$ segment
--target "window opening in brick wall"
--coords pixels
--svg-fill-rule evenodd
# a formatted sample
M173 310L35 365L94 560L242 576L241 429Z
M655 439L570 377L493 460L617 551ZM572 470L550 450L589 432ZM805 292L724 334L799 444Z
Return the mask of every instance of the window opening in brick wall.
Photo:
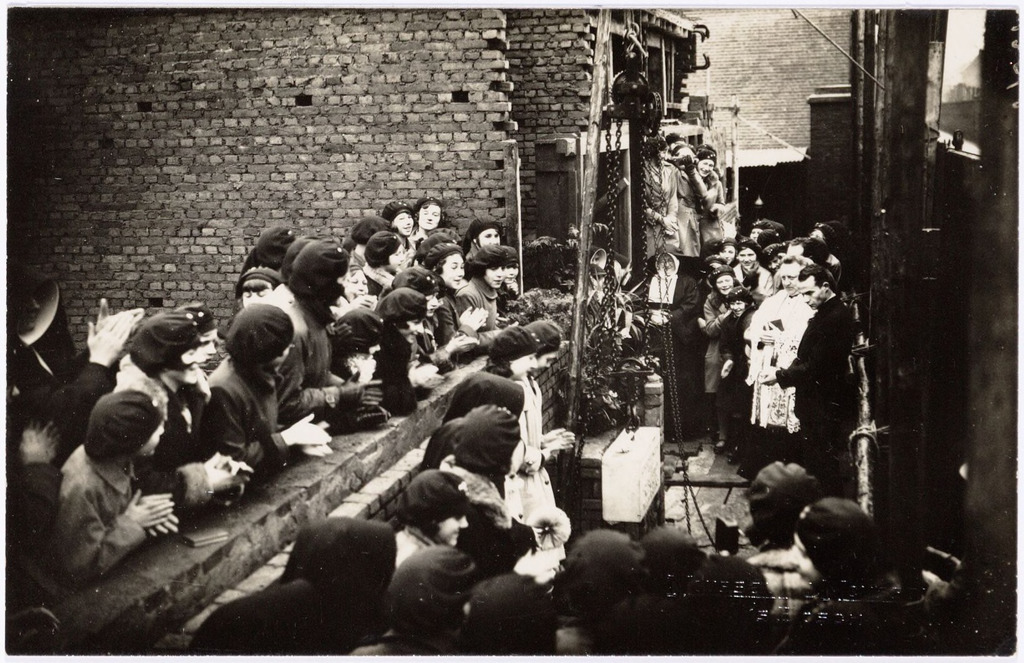
M161 308L164 306L164 302L163 298L157 297L149 297L148 300L148 306L151 307Z
M153 108L153 103L146 101L137 102L137 111L146 113L152 112Z
M312 96L307 94L300 94L295 97L295 105L301 107L307 107L312 106Z
M452 102L457 103L469 103L469 91L452 91Z

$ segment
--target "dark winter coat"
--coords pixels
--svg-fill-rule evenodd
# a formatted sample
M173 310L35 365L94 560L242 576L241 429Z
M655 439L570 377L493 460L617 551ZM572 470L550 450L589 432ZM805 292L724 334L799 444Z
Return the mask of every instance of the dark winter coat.
M255 367L248 371L239 369L231 358L226 358L210 376L211 399L203 418L201 436L216 445L216 451L254 467L257 477L269 476L287 464L288 448L278 431L278 409L276 385L276 374Z
M797 357L789 367L778 371L778 382L782 387L796 387L794 411L797 417L803 422L842 422L853 414L853 388L847 380L850 353L856 332L852 312L837 296L820 305L809 322L798 349Z

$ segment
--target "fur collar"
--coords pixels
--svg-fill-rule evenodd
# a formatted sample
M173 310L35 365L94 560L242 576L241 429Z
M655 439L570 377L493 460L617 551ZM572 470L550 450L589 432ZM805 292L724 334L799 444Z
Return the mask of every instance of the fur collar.
M466 485L466 495L471 504L477 507L478 511L494 524L498 529L507 530L511 528L512 520L506 504L493 482L481 475L469 471L454 464L454 458L450 456L442 462L441 469L455 474L462 478Z

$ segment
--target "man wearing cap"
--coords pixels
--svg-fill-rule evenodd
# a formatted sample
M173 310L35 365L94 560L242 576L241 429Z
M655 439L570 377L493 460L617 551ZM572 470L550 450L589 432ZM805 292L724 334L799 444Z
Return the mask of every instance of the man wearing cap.
M417 475L399 497L396 518L403 528L396 533L397 550L396 567L401 566L406 559L418 550L438 545L456 546L460 531L469 525L466 516L468 508L465 483L456 475L438 470L427 470Z
M330 307L344 293L343 281L348 269L348 254L335 242L328 240L314 240L303 247L293 264L288 283L295 300L284 309L292 321L294 329L293 347L278 370L282 378L278 391L280 424L289 426L312 414L316 420L327 419L334 408L350 408L362 403L376 404L380 399L380 391L372 385L351 385L330 372L332 353L326 326L334 320Z

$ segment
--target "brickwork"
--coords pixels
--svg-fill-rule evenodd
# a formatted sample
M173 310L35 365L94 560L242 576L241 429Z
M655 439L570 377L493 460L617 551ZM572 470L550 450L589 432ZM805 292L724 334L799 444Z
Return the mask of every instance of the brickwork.
M855 189L851 184L854 174L853 151L853 101L847 85L820 91L825 94L816 94L809 99L810 111L810 152L813 167L807 169L806 219L809 225L829 220L850 219Z
M795 16L790 9L697 9L687 11L687 18L710 27L710 39L698 45L698 52L709 55L711 67L706 76L702 73L694 75L689 86L692 94L704 94L706 81L710 86L712 101L719 107L731 104L731 99L736 96L741 115L776 136L798 147L806 147L810 141L807 98L817 86L849 83L850 62L804 20ZM801 9L802 13L849 53L851 37L850 9ZM740 122L738 129L738 142L742 149L779 148L779 144L755 129ZM720 111L715 115L721 129L722 117L729 113Z
M568 345L565 345L555 361L538 376L537 380L543 396L543 429L547 431L556 428L566 427L565 421L568 391L570 386L569 379L569 374L571 355Z
M524 233L544 234L545 221L544 210L537 210L535 192L535 144L538 139L587 131L594 39L592 32L596 20L583 8L566 9L523 9L507 10L509 78L515 87L509 95L513 105L512 119L519 125L514 135L520 146L522 219Z
M201 298L226 318L233 310L233 287L243 259L261 229L287 223L303 231L343 236L360 216L378 210L392 198L412 200L427 194L444 196L450 216L461 229L474 219L505 219L503 145L511 127L504 11L493 9L427 10L257 9L116 11L15 9L9 16L9 252L60 280L72 328L80 342L99 296L107 296L114 308L144 306L151 310Z

